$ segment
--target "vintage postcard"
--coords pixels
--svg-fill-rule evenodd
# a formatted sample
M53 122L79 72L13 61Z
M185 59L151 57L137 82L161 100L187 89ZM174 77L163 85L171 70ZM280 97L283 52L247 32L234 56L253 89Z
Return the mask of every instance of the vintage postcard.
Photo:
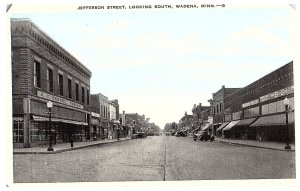
M9 77L8 121L9 153L8 187L16 187L42 185L28 183L43 183L49 185L79 186L107 185L171 186L179 188L194 185L209 187L217 187L221 185L247 187L269 185L278 188L294 188L296 179L295 113L296 23L296 5L287 3L247 3L191 1L137 2L82 2L71 4L7 4L6 9L7 62Z

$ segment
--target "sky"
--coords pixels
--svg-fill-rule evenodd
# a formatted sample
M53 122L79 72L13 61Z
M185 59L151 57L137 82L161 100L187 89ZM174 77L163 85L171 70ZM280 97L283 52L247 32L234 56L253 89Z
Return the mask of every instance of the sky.
M287 4L281 4L273 7L269 6L255 5L239 7L233 4L226 4L226 8L196 9L181 9L121 10L76 10L77 6L69 6L69 11L58 11L55 7L38 7L39 12L33 10L33 6L20 9L21 4L11 8L11 18L29 18L41 29L76 58L92 72L90 87L92 94L101 93L105 95L110 99L119 99L120 112L143 114L162 128L167 123L179 121L186 111L190 115L194 104L210 105L207 101L212 98L212 93L216 92L224 85L229 88L244 87L282 66L295 59L295 35L296 30L295 20L296 14L294 8ZM40 11L44 8L48 8L47 11Z

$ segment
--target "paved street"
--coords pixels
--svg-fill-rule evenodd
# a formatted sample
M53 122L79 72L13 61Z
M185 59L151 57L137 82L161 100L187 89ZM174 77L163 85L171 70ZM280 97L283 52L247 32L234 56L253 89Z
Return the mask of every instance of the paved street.
M14 169L14 182L82 182L113 181L170 180L179 180L244 179L295 178L295 152L290 152L251 147L234 145L217 142L194 142L190 137L157 136L141 139L135 139L123 142L119 142L82 149L53 154L15 154L13 159Z

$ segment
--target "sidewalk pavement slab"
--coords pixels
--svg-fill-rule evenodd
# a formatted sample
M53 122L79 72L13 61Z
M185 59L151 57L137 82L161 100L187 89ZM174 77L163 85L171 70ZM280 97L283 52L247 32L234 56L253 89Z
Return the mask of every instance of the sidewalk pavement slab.
M62 152L74 150L81 149L89 147L97 146L106 144L118 142L127 140L131 140L131 138L120 138L119 140L115 139L109 140L105 140L81 142L73 142L73 146L72 148L70 143L59 143L52 146L54 150L55 151L47 151L47 149L49 145L42 145L30 148L13 148L13 154L51 154L60 153Z
M247 146L259 148L271 149L275 150L290 151L295 151L295 144L293 143L290 144L291 148L292 149L285 149L285 145L287 145L283 142L275 142L261 141L253 140L235 139L229 139L217 137L215 137L215 141L231 144L233 144Z

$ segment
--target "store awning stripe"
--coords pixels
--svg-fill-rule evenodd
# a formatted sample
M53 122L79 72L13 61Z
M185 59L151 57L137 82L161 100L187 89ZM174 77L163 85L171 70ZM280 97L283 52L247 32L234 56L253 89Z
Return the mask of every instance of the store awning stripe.
M247 119L243 119L238 122L235 126L242 126L249 125L257 119L258 118L251 118Z
M56 122L61 122L73 124L78 125L89 125L87 124L89 123L76 121L64 119L55 118L51 118L51 121ZM33 115L33 119L36 121L49 121L49 118L46 117L34 116Z
M240 120L236 120L238 121L232 121L222 130L224 131L229 130L235 126Z
M202 130L207 130L210 126L209 122L208 124L206 124L203 128L202 126Z
M217 130L217 131L221 131L225 126L229 124L229 122L226 122L222 124Z
M284 114L280 114L278 115L274 115L261 117L251 125L250 125L251 127L264 126L281 126L286 125L286 115ZM294 112L292 112L288 114L288 123L291 124L294 122Z

